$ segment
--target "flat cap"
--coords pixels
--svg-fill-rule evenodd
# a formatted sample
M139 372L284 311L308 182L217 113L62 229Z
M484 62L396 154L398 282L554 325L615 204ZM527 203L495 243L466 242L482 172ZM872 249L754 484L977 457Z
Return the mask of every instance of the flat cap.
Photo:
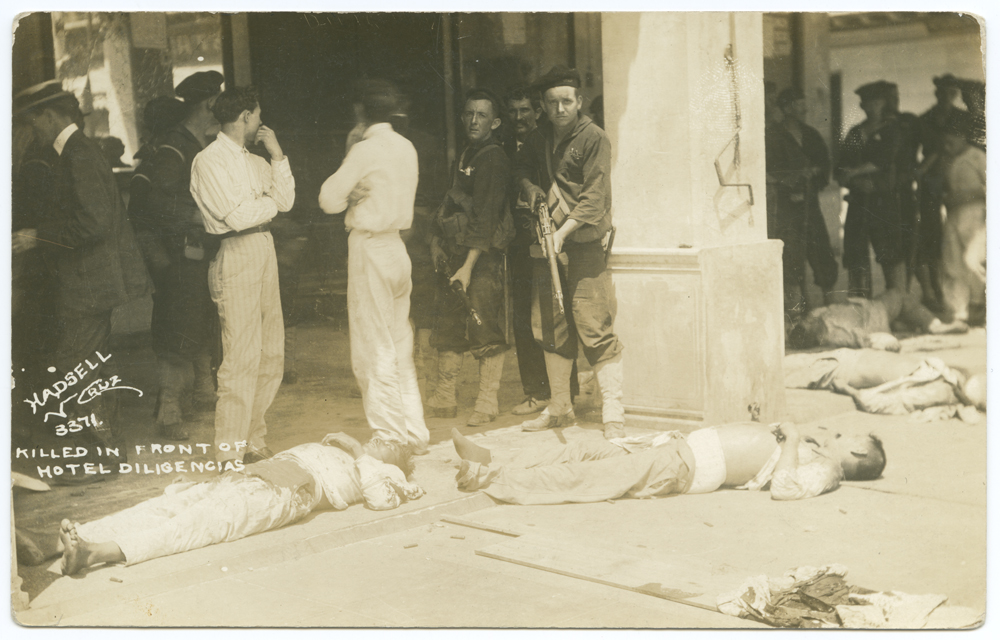
M938 88L959 88L959 80L952 73L947 73L943 75L933 78L934 85Z
M535 84L535 89L542 93L554 87L567 86L573 87L577 89L581 88L581 81L579 73L576 69L572 69L564 65L556 65Z
M217 71L208 71L198 72L189 76L179 83L174 90L176 95L180 97L188 104L194 104L213 97L219 94L225 77Z
M877 99L886 99L890 97L896 89L895 84L881 80L863 85L854 91L860 97L862 101Z
M60 80L52 80L37 84L16 94L13 100L13 112L15 116L24 114L33 109L60 99L70 99L77 101L74 94L64 90Z

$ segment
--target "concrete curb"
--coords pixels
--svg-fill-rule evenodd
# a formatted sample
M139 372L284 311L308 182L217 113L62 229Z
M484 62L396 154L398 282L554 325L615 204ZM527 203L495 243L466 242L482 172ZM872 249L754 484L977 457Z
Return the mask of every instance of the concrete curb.
M67 618L157 595L196 584L205 584L233 576L257 568L268 567L352 544L403 531L435 522L446 516L459 516L495 506L495 502L485 494L476 493L447 502L402 514L395 515L314 536L269 549L260 549L218 560L212 565L202 565L144 581L124 584L112 590L104 590L43 607L14 613L15 620L23 626L60 626ZM219 568L224 565L228 572L222 573ZM66 626L73 626L70 620Z

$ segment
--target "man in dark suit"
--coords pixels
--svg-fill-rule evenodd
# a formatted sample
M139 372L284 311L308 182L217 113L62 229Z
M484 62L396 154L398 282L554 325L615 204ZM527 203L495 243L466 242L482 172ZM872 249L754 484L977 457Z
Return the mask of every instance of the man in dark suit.
M86 427L79 432L89 445L87 455L73 462L102 461L117 471L116 458L125 459L125 449L113 415L121 390L94 395L92 385L100 378L109 383L115 363L109 347L112 309L153 290L111 169L97 144L86 137L77 124L83 120L76 97L63 89L57 80L29 88L14 97L14 116L31 126L40 145L53 147L59 158L55 166L55 203L35 227L17 230L12 245L14 255L31 250L42 251L55 279L54 347L49 362L53 385L57 379L68 386L56 399L45 394L32 405L35 417L46 433L73 422ZM112 453L96 451L111 445Z

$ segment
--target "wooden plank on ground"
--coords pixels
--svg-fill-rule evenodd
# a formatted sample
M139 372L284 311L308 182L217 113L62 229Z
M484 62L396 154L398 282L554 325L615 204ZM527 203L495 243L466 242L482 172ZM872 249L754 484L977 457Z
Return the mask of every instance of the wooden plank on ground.
M500 560L648 595L717 612L716 596L739 585L732 583L733 577L711 576L711 568L700 561L689 557L677 558L641 556L610 549L577 544L533 536L524 536L475 551L477 555Z
M512 530L504 529L490 525L452 516L442 517L440 521L448 523L491 532L512 537L518 537L524 534Z

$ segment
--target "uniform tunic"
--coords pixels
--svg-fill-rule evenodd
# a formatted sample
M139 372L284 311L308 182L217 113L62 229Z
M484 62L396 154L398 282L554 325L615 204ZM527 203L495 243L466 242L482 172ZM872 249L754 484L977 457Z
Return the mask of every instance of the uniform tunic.
M878 168L877 172L856 178L848 186L850 190L848 211L844 228L843 265L846 270L870 268L868 242L873 247L877 261L887 267L906 260L903 242L903 222L900 203L899 176L902 169L898 165L898 157L904 142L899 123L894 119L889 119L865 141L861 124L852 128L843 143L840 164L841 168L856 168L870 162Z
M539 126L540 135L528 139L516 157L515 179L538 180L537 186L548 193L556 183L565 201L569 217L583 223L566 240L563 249L568 260L563 287L566 315L560 314L551 294L551 282L548 265L540 260L535 265L535 296L532 309L532 322L535 338L545 351L557 353L565 358L576 359L578 342L582 342L585 356L592 366L617 356L624 349L612 327L617 306L614 288L606 264L602 240L611 228L611 185L610 181L611 145L606 133L586 116L580 116L576 127L554 148L554 128L547 122Z
M802 285L805 276L804 265L807 259L813 270L816 284L825 290L831 289L837 282L838 269L819 202L818 193L828 184L830 169L829 155L825 142L815 129L803 124L801 145L783 125L768 127L766 138L766 154L767 174L778 180L792 172L815 168L819 174L808 178L800 178L792 185L779 182L773 186L776 196L776 212L775 229L769 229L769 236L783 241L783 268L786 285Z
M190 192L191 164L203 146L183 124L177 124L155 141L152 155L141 164L133 182L149 180L145 192L130 199L130 211L138 233L146 237L147 253L157 252L170 263L150 268L156 288L151 321L151 333L154 351L160 356L172 354L185 359L210 353L218 331L218 315L208 287L209 258L185 255L185 244L205 250L205 233L199 209ZM147 254L147 265L154 263L155 257Z
M433 233L442 240L441 245L448 257L448 269L453 274L464 264L470 248L482 251L473 268L467 292L483 323L479 326L470 316L460 298L454 293L443 275L437 277L435 301L437 311L430 345L438 350L460 353L469 351L478 359L499 355L508 349L503 328L503 252L492 245L497 228L509 213L508 191L510 180L510 163L501 147L492 142L465 149L457 165L453 183L435 219Z

